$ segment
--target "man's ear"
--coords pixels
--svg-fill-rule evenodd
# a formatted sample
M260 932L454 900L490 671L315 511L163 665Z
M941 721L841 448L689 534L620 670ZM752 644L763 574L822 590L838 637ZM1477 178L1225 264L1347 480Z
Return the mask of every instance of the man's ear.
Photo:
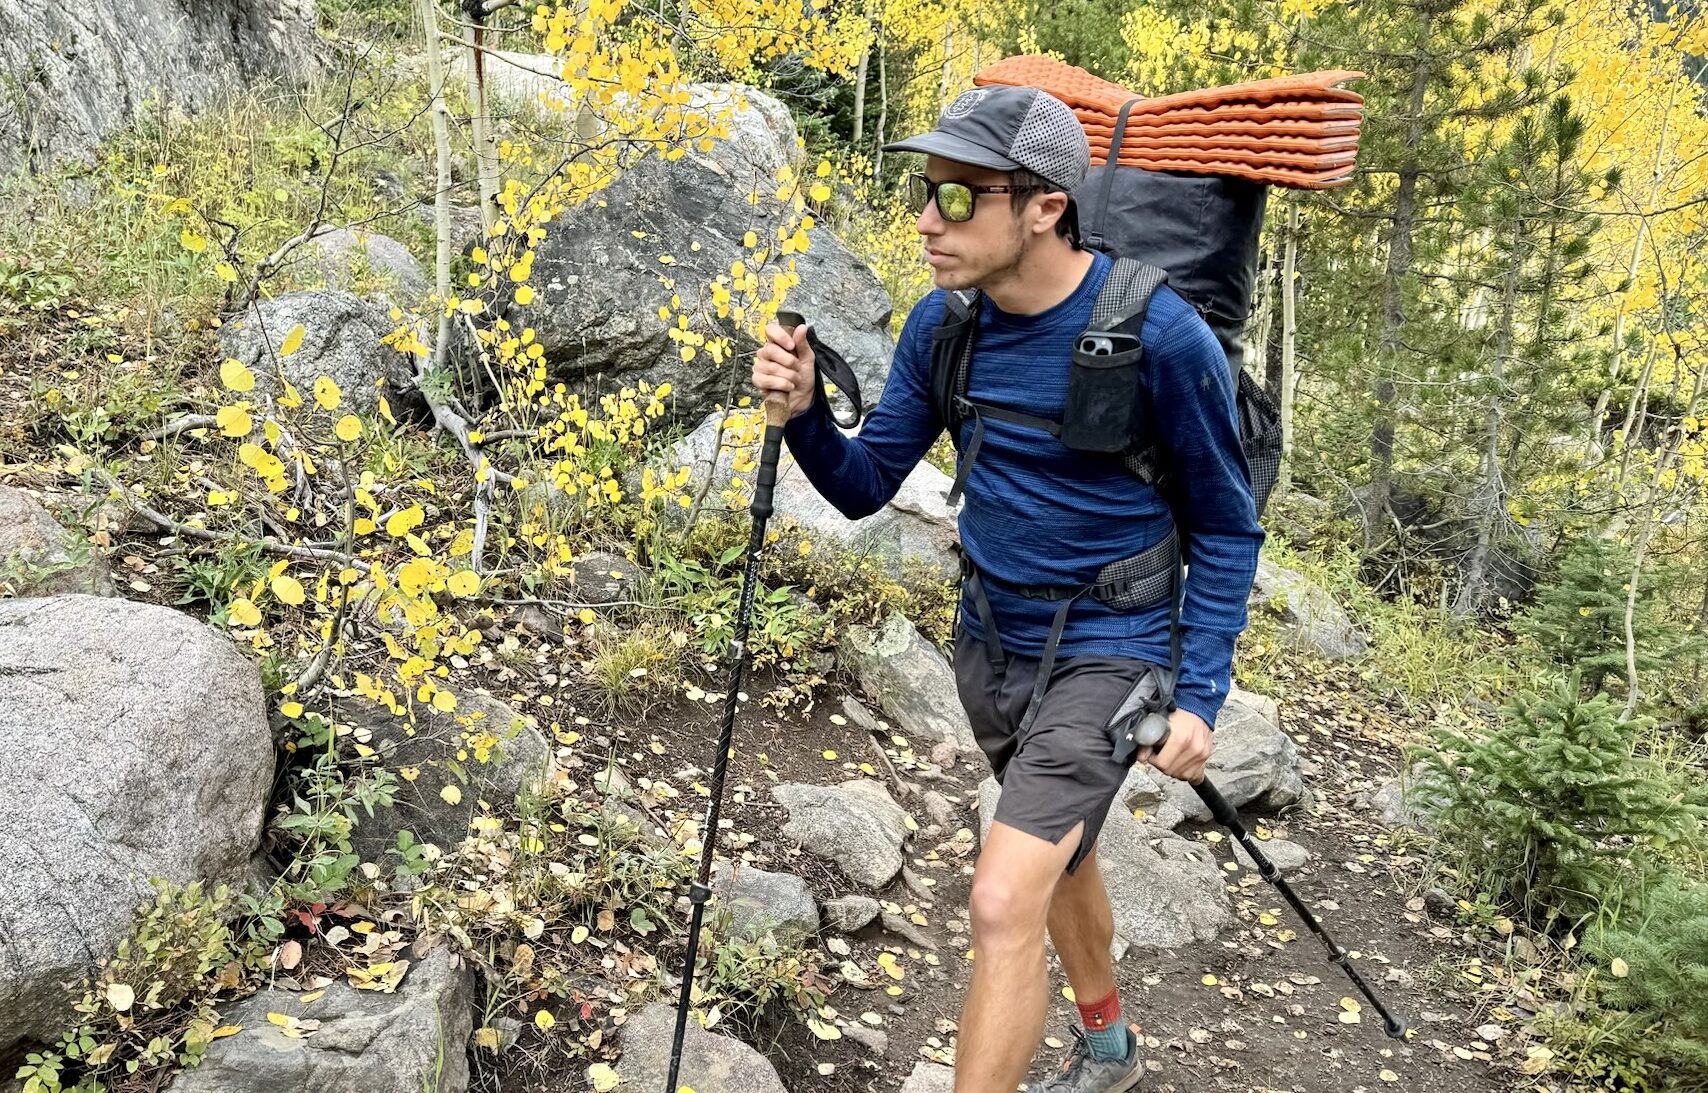
M1037 217L1034 222L1034 230L1040 234L1054 234L1056 224L1065 213L1070 198L1067 193L1060 191L1052 191L1043 194L1036 198Z

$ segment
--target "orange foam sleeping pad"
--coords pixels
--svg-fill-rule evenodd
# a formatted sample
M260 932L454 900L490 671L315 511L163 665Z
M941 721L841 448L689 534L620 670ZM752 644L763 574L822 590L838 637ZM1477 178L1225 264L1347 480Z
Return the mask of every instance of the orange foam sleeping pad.
M1363 74L1339 70L1297 75L1147 99L1074 66L1045 57L1028 55L1008 58L975 74L974 83L1041 87L1070 105L1086 132L1095 165L1107 161L1120 111L1132 102L1119 159L1121 165L1153 170L1224 174L1292 188L1323 189L1349 182L1356 157L1363 97L1335 85Z

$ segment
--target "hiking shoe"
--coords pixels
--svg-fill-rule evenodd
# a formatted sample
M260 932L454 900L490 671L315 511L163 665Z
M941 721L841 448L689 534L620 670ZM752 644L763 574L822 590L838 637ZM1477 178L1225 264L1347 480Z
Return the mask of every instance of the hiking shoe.
M1135 1027L1129 1025L1130 1045L1128 1056L1123 1060L1099 1060L1092 1057L1089 1044L1082 1029L1076 1027L1071 1029L1076 1041L1059 1074L1054 1076L1041 1087L1041 1093L1126 1093L1139 1088L1145 1070L1138 1051L1139 1035Z

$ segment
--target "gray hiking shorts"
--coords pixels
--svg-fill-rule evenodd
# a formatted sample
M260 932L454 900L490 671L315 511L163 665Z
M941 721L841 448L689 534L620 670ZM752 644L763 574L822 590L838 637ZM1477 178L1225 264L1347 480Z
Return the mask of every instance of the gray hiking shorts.
M1120 702L1151 666L1137 659L1105 656L1071 656L1057 659L1035 720L1023 736L1019 728L1036 682L1040 659L1008 653L1006 671L998 675L991 665L984 642L963 632L955 638L954 667L959 694L975 736L1002 788L994 820L1055 844L1083 821L1085 831L1065 871L1073 873L1091 850L1131 763L1117 763L1112 757L1114 742L1108 723Z

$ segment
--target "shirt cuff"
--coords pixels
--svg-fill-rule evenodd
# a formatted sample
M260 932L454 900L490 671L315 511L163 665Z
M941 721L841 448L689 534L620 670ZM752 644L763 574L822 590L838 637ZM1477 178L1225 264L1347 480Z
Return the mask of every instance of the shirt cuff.
M1214 730L1219 712L1227 697L1225 693L1219 694L1207 688L1181 689L1177 687L1174 698L1177 707L1197 715L1201 718Z

